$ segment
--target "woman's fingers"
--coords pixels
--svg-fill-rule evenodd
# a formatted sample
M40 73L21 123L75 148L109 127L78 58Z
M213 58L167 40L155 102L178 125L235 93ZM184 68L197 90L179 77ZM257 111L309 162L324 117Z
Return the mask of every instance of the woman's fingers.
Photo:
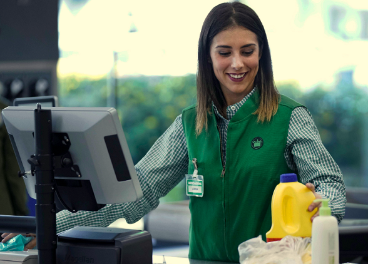
M312 212L315 208L320 208L322 204L320 203L322 202L313 202L309 205L308 210L308 211ZM317 197L317 195L320 196L318 193L316 196L316 199L320 199L321 198Z
M1 237L4 239L0 242L4 243L11 239L12 238L18 235L18 233L4 233L4 235L3 233Z
M319 216L319 211L317 211L311 218L312 223L314 219L318 216Z
M318 209L315 214L311 217L311 221L313 221L315 217L319 216L319 209L322 206L321 202L313 202L309 205L308 210L310 212L311 212L317 208L318 208ZM312 191L315 196L316 199L322 199L322 197L319 193L315 192L315 187L312 183L308 183L307 182L306 187Z
M308 183L307 182L306 187L309 189L314 193L315 193L315 187L312 183Z
M311 183L307 183L306 186L308 189L312 191L316 198L317 199L319 198L316 196L320 195L316 193L315 190L315 186ZM317 207L319 207L321 203L319 202L313 202L309 205L308 210L308 211L312 211Z
M33 239L28 243L25 245L24 250L25 251L30 250L28 249L32 249L36 246L37 240L35 237L34 239Z

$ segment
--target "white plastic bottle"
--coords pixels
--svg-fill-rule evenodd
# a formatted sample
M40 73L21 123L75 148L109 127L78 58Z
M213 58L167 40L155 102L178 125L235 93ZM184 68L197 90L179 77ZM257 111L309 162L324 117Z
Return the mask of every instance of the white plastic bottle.
M328 205L329 199L318 199L314 202L322 202L322 206L319 210L319 215L313 220L312 227L312 264L339 264L339 236L337 219L333 216L331 216L331 210Z

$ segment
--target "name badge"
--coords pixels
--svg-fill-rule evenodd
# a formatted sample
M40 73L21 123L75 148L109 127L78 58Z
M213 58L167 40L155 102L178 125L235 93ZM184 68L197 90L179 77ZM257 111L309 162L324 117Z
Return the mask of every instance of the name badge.
M202 175L198 175L198 169L196 161L198 161L194 158L192 161L194 164L195 169L194 170L193 174L186 174L186 195L188 196L203 197L204 191L204 179Z
M197 175L197 177L194 177L194 174L186 174L186 195L189 196L203 197L204 189L204 185L203 176L201 175Z

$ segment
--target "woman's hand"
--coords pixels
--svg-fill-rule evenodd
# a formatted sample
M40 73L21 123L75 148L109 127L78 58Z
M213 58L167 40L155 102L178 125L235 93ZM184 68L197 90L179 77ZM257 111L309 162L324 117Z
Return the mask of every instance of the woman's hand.
M0 236L3 238L1 242L4 243L11 239L12 238L20 234L18 233L4 233Z
M31 236L35 238L30 241L30 242L25 245L24 250L25 251L30 250L28 249L33 249L36 245L37 241L36 239L36 235L34 234L28 233L30 234L23 234L24 236L29 237ZM11 239L12 238L20 234L18 233L4 233L0 236L4 239L0 242L4 243Z
M317 208L317 212L311 217L311 221L313 221L315 217L319 216L319 209L322 205L321 202L313 202L309 205L308 210L310 212L311 212L316 208ZM315 187L312 183L308 183L307 182L306 187L312 191L315 196L315 199L321 199L323 198L320 194L315 192Z
M34 249L32 248L36 247L37 242L36 235L36 234L29 233L29 234L24 235L27 237L32 236L30 237L34 237L33 238L30 242L25 245L24 250L25 251L26 251L30 249Z

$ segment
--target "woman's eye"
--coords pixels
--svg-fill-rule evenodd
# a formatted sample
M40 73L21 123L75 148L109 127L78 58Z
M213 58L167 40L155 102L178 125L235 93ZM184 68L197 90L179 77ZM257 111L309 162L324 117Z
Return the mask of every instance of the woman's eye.
M251 55L254 51L252 50L250 51L243 51L243 55L247 56Z
M228 52L220 52L218 53L222 56L228 56L232 53Z

